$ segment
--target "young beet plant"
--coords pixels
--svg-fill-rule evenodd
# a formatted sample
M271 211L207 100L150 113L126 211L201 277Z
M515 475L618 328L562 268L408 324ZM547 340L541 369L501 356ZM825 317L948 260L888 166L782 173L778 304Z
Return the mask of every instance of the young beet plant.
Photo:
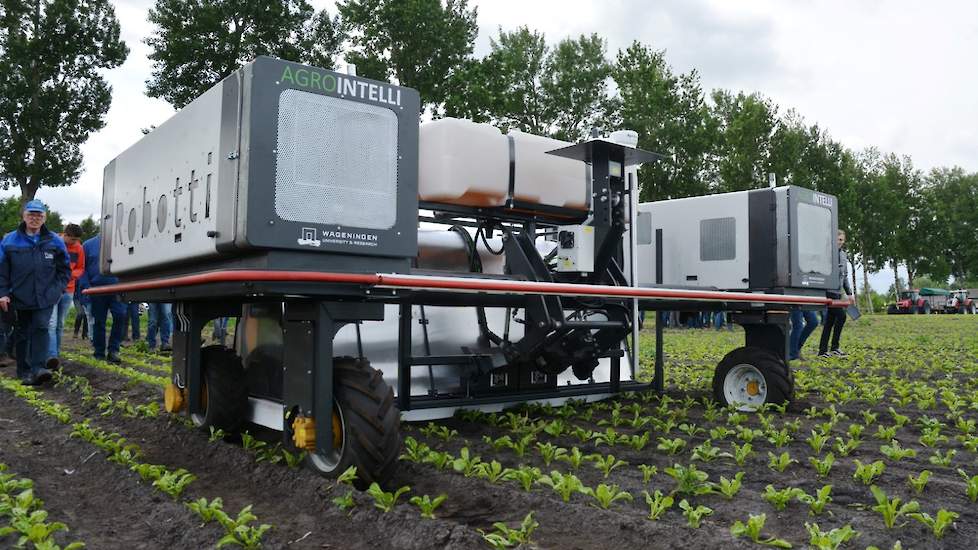
M880 513L883 517L884 523L887 528L893 528L900 517L910 513L917 512L919 508L919 504L915 501L911 501L901 505L902 500L897 497L889 499L883 490L872 484L870 488L877 503L872 509Z
M806 523L805 526L810 536L809 545L818 550L836 550L844 544L859 534L848 524L840 528L835 528L827 532L822 531L817 524Z
M763 538L762 534L762 530L766 520L766 514L752 515L751 514L746 524L738 519L730 529L732 535L736 537L746 537L756 544L761 544L779 548L792 548L792 545L788 541L774 537Z
M797 463L798 461L790 457L789 453L786 451L778 455L768 452L769 462L769 468L778 472L783 473L787 467L793 463Z
M815 457L809 457L809 461L816 470L818 477L823 478L828 475L835 461L834 453L828 452L825 457L820 460Z
M533 547L533 542L531 536L533 532L540 524L533 519L533 512L530 512L522 521L518 529L509 528L505 523L499 522L493 524L493 531L487 532L481 529L477 529L484 539L493 549L500 550L515 547Z
M575 493L582 493L586 494L586 488L582 483L579 478L572 474L563 474L557 471L552 471L549 476L544 476L537 480L539 484L551 487L552 490L561 496L563 502L569 502L571 496Z
M868 464L863 464L859 459L855 460L856 470L852 478L859 480L865 485L870 485L885 472L885 465L882 461L878 461Z
M673 506L674 500L671 495L665 495L659 490L655 490L654 494L651 494L646 491L642 493L649 508L649 513L647 517L649 520L656 521L669 509Z
M832 489L832 485L826 485L821 488L813 495L809 495L803 491L797 494L797 500L805 504L809 507L809 515L813 516L822 514L827 506L832 500L830 494Z
M692 528L699 528L702 522L705 517L713 514L713 510L703 505L698 505L694 507L685 499L684 499L679 502L679 507L683 512L684 517L686 517L688 526Z
M916 477L912 474L908 474L908 483L917 494L921 494L928 482L932 474L930 470L924 470Z
M725 477L721 475L719 483L714 484L714 491L720 493L729 500L733 499L734 497L741 489L744 472L737 472L732 480L729 480Z
M430 495L414 496L409 499L409 502L419 508L421 517L427 519L435 519L434 512L447 498L447 495L442 494L431 500Z
M385 513L389 513L394 507L399 497L410 490L410 486L403 486L393 492L386 492L382 490L378 484L375 482L368 487L367 492L374 500L374 506Z
M925 525L930 529L937 539L943 538L945 532L954 522L960 515L955 512L941 509L937 512L936 517L932 517L927 513L910 513L909 517Z
M594 505L603 509L608 509L616 502L620 500L633 501L633 496L626 491L621 490L617 484L608 485L601 483L595 489L587 488L584 489L584 494L592 497L595 501Z
M778 511L782 511L792 499L805 494L801 489L790 487L781 490L777 490L771 485L767 485L762 496L766 500Z

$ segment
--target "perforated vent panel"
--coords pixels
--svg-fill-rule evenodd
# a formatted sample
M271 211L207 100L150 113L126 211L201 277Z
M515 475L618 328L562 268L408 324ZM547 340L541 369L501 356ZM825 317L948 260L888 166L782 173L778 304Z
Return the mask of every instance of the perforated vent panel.
M736 219L732 217L706 219L700 220L700 261L709 261L732 260L736 258Z
M282 92L279 99L275 193L275 212L282 220L375 229L390 229L396 222L397 176L397 117L390 109L312 93L289 89Z

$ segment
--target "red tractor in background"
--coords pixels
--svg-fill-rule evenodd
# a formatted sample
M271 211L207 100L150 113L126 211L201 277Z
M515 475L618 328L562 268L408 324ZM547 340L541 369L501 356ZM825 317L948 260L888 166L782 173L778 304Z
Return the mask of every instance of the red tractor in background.
M974 314L978 313L978 289L959 289L952 291L945 305L944 312L954 314L960 313L967 314Z
M949 291L943 289L931 288L921 288L902 291L898 294L898 300L894 303L889 305L887 309L887 314L927 314L944 311L950 295Z

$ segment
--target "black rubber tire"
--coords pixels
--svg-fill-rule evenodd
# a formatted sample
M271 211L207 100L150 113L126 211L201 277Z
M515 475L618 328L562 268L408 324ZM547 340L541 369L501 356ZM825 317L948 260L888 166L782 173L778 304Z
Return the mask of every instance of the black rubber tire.
M396 469L401 443L400 432L400 413L395 403L393 391L384 380L381 371L371 367L368 360L349 357L339 357L333 359L334 379L334 406L339 409L344 430L339 458L333 466L307 456L306 465L318 474L328 477L336 477L352 466L357 466L357 479L353 485L361 490L366 490L374 481L383 487L390 481Z
M892 305L887 308L887 314L891 314L890 315L899 313L899 311L896 307Z
M723 405L729 405L723 390L724 380L728 373L736 366L742 364L751 365L759 370L764 377L767 388L765 403L781 404L793 399L794 387L794 379L790 368L777 354L769 350L754 346L748 346L735 349L727 354L716 367L713 380L713 391L715 399Z
M230 435L239 433L246 420L248 405L248 386L240 359L232 350L220 345L213 345L201 349L201 359L202 375L204 382L202 403L204 410L201 414L192 414L191 419L195 426L209 433L211 427L222 430Z

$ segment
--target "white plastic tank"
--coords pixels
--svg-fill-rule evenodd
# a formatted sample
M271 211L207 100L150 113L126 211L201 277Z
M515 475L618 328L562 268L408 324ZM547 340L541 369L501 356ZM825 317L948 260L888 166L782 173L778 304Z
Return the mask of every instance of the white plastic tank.
M421 124L419 139L419 200L477 207L491 207L505 205L509 187L509 146L507 138L495 126L454 118L444 118Z
M515 154L514 199L525 202L586 211L588 207L586 166L583 161L573 160L549 154L546 152L572 145L568 142L534 135L514 130L508 134L514 139Z

